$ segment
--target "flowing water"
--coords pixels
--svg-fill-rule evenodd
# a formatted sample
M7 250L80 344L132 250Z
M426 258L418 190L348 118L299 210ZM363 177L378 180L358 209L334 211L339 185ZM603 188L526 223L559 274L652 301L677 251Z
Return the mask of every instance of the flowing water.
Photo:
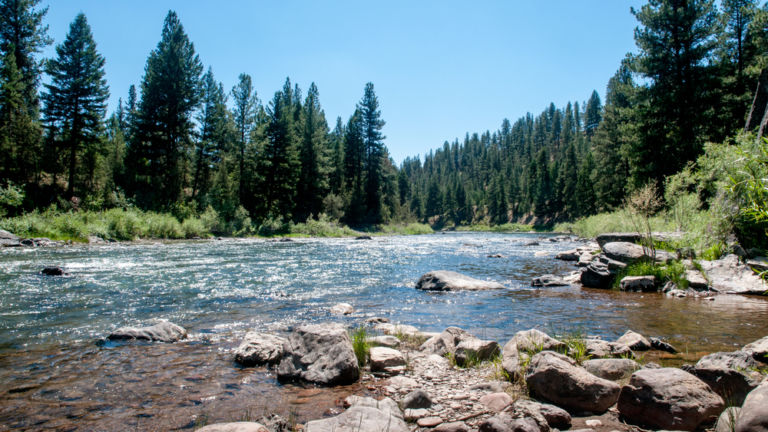
M517 331L534 327L554 333L575 332L614 339L630 328L646 335L663 337L688 354L735 349L768 333L768 302L760 298L720 296L713 300L663 298L661 294L638 294L567 287L532 289L530 279L544 273L563 274L576 269L571 264L554 260L554 254L579 244L536 234L449 233L432 235L379 237L365 242L348 239L298 239L290 243L243 239L212 241L122 244L42 249L7 249L0 251L0 430L156 430L189 429L203 422L234 421L274 413L304 421L327 413L336 399L352 392L366 392L364 384L328 389L277 384L273 372L265 368L238 368L230 353L247 330L283 332L302 322L341 321L353 326L377 315L427 331L440 331L449 326L459 326L483 338L505 342ZM176 344L106 343L102 339L118 326L151 324L157 320L169 320L189 329L190 339ZM507 289L479 292L429 293L414 289L415 282L424 272L443 268L503 283ZM328 307L340 302L351 303L358 312L346 317L330 316ZM68 277L44 277L38 271L46 265L60 265L72 274Z

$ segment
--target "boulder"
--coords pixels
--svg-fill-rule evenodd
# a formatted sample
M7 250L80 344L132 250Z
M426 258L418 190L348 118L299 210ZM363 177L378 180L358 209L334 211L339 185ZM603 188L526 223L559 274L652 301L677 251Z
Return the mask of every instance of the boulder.
M478 429L479 432L540 432L542 431L538 424L533 419L527 418L514 418L506 413L500 413L483 421L480 425Z
M0 247L16 247L20 246L20 238L17 236L5 230L0 229Z
M566 251L560 252L556 254L555 259L566 261L578 261L581 256L581 252L578 248Z
M768 363L768 335L743 347L742 350L752 356L756 360L764 363Z
M704 291L709 289L709 283L705 276L699 271L694 269L690 269L685 271L685 278L688 282L689 288L700 291Z
M717 421L714 428L714 432L733 432L735 429L735 424L740 414L741 408L739 407L732 406L727 408L722 412Z
M70 274L60 267L52 266L49 267L46 267L42 269L40 273L43 275L48 276L67 276Z
M763 295L768 291L768 286L763 279L758 276L749 266L740 264L738 256L731 254L715 261L701 261L700 263L702 268L707 275L710 281L710 287L714 290L724 293L740 294Z
M372 431L409 432L409 429L396 402L388 398L379 401L368 397L351 396L346 399L350 406L347 410L337 416L320 420L315 420L305 424L304 432L349 432Z
M391 372L399 373L405 369L406 363L404 356L400 351L386 347L371 347L369 353L371 371L376 372Z
M590 252L585 252L580 255L576 264L579 267L585 267L589 265L590 263L596 259L596 256L594 255Z
M8 231L1 229L0 230L0 240L14 240L18 241L19 237L13 234Z
M383 335L379 336L370 337L367 339L369 344L373 346L381 346L391 348L395 348L399 346L401 342L397 337L390 335Z
M548 274L533 278L532 282L532 286L537 287L547 287L566 286L569 284L560 278L550 274Z
M533 356L525 377L528 388L532 396L538 399L552 403L569 411L603 413L617 401L619 395L620 387L614 382L600 378L590 373L585 369L576 365L575 361L564 355L550 351L544 351Z
M659 338L654 337L650 337L649 340L652 349L667 352L675 355L678 351L670 344L664 341Z
M651 345L650 341L638 333L631 330L628 330L625 334L620 337L616 342L627 346L634 351L643 351L651 349Z
M742 405L748 393L758 386L763 376L756 370L762 365L753 359L749 354L742 351L736 352L719 352L702 357L694 366L684 365L683 369L699 378L706 383L717 393L731 404Z
M502 367L510 376L521 375L526 371L519 371L521 360L526 360L538 352L546 350L555 351L566 352L568 348L566 344L536 329L531 329L517 332L504 346L502 352Z
M603 245L602 248L603 252L608 258L625 263L632 263L647 257L646 250L640 245L628 242L611 242Z
M354 313L355 311L354 307L348 303L338 303L333 306L329 309L330 313L336 315L348 315Z
M768 381L764 381L760 386L748 394L740 411L735 423L735 432L763 432L768 431Z
M632 350L626 345L621 343L605 341L600 339L594 339L590 338L585 340L586 348L586 355L591 358L607 358L632 357Z
M221 423L209 425L203 427L195 430L197 432L270 432L267 428L259 423L251 422L233 422L229 423Z
M583 367L589 372L596 376L613 381L615 381L630 377L635 371L640 369L641 367L638 363L630 359L610 358L608 359L596 359L588 360L583 363Z
M270 334L255 332L248 332L240 345L235 351L235 361L240 364L247 367L265 364L276 364L282 359L283 353L283 349L286 339Z
M429 272L423 275L416 284L417 289L432 291L480 290L501 289L505 287L501 284L496 282L477 279L456 272L443 270Z
M638 233L628 233L617 232L613 233L607 233L599 234L595 239L600 247L603 248L605 244L615 242L623 242L636 243L642 240L643 236Z
M432 337L423 343L420 347L420 351L430 354L434 354L443 356L449 353L453 354L461 341L473 338L471 334L464 330L457 327L448 327L438 335Z
M515 418L529 418L535 421L542 431L548 431L553 428L560 429L568 429L571 425L571 416L564 410L553 405L540 403L535 401L524 399L518 399L514 404L511 410L506 410Z
M405 409L423 409L430 408L433 404L432 398L426 391L422 390L416 390L407 394L401 402L401 406Z
M621 416L628 422L641 426L660 429L693 431L705 424L714 422L725 406L721 397L711 390L709 386L691 374L676 368L661 368L657 369L641 369L633 374L628 385L623 387L618 401L618 409Z
M609 289L613 283L614 275L606 264L596 261L592 261L591 263L582 269L580 280L581 284L586 287L592 288Z
M136 328L132 327L123 327L116 330L108 336L108 340L143 340L165 342L174 342L187 338L187 331L182 327L170 322L165 321L152 326Z
M355 354L346 330L343 326L332 324L311 324L298 327L292 332L284 346L284 355L277 369L277 377L280 382L293 381L304 381L324 385L341 385L353 383L359 378L360 372Z
M551 428L564 429L568 429L571 427L572 419L569 413L562 408L549 404L539 404L539 408L541 413Z
M653 292L657 291L656 277L651 275L652 276L627 276L621 279L620 284L620 289L623 291L648 292Z

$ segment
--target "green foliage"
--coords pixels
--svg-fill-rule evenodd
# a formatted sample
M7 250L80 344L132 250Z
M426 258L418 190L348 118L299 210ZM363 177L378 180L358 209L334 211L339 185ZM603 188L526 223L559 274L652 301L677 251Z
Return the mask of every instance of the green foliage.
M0 217L4 217L7 213L13 213L17 208L21 206L24 200L25 194L22 188L9 181L5 187L0 186Z
M701 258L705 260L712 261L720 259L727 252L727 248L725 244L720 242L717 242L705 250L700 254Z
M370 345L368 341L368 336L366 328L364 326L360 326L351 333L352 344L354 352L356 356L359 367L363 367L367 364L370 351Z
M320 214L316 220L310 216L304 223L290 224L288 229L291 234L298 234L313 237L347 237L360 235L361 233L331 220L325 214Z
M618 289L621 279L628 276L655 276L658 283L662 285L668 282L673 282L681 289L687 289L688 283L685 277L686 267L681 261L674 261L668 264L658 264L647 261L640 261L628 265L625 269L621 270L614 280L614 289Z

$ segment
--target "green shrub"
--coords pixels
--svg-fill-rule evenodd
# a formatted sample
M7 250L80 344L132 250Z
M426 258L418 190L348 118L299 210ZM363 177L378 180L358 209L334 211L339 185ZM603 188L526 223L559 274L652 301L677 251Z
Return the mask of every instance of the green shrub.
M613 289L619 289L621 279L628 276L655 276L659 284L664 284L671 281L682 289L687 289L688 283L685 277L686 267L681 261L674 261L668 264L656 264L649 261L638 261L638 262L630 264L618 274L614 281Z
M361 326L352 332L351 336L354 353L355 353L359 367L364 367L367 363L370 350L370 345L368 341L368 336L366 328Z

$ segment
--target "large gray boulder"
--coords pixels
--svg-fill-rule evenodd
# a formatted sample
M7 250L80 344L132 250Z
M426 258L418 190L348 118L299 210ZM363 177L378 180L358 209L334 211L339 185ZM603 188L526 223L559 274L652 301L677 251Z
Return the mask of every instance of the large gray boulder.
M582 269L580 276L580 281L583 286L590 288L594 288L607 289L611 288L614 276L607 265L598 261L592 261L591 263Z
M535 329L524 330L517 332L504 346L502 352L502 368L511 376L522 375L526 372L520 370L520 365L525 362L535 354L541 351L553 351L566 352L568 348L565 343L551 337L545 333Z
M743 404L735 423L735 432L764 432L768 431L768 381L764 381L761 385L749 393Z
M187 338L187 331L182 327L170 322L165 321L152 326L136 328L134 327L123 327L116 330L108 336L108 340L141 340L165 342L174 342Z
M252 422L232 422L230 423L223 423L208 425L195 430L195 432L270 432L266 427L258 423Z
M654 292L658 290L657 285L656 277L652 275L648 276L627 276L621 279L620 284L620 290L624 291L645 292Z
M347 410L337 416L320 420L311 421L305 424L304 432L349 432L372 431L409 432L409 429L396 402L388 398L379 401L369 397L351 396L346 399L350 406Z
M684 370L694 375L706 383L717 393L731 404L741 405L749 393L761 383L762 375L756 370L762 366L747 353L742 351L735 352L718 352L703 357L693 366L683 366Z
M596 359L588 360L583 363L583 367L589 372L598 377L610 380L615 381L630 377L633 373L641 368L640 364L631 359L611 358L606 359Z
M743 347L742 350L752 356L756 360L766 363L768 363L768 335Z
M715 261L701 261L700 263L702 268L709 279L711 289L722 293L764 295L768 289L768 285L748 266L740 263L738 256L732 254Z
M572 412L584 412L603 413L617 401L621 387L615 383L598 377L590 373L585 369L576 365L575 361L564 355L550 351L544 351L532 357L525 379L531 395L536 398L556 405Z
M670 262L676 257L667 251L657 249L653 251L638 244L626 242L611 242L603 245L602 248L603 252L608 258L628 264L644 259L650 259L651 255L655 253L655 261L660 262Z
M394 374L404 371L406 366L406 361L403 355L400 351L386 347L371 347L369 353L371 371L376 372L384 372Z
M282 359L283 353L283 349L286 339L275 335L257 332L248 332L245 336L243 342L234 350L235 357L235 361L246 367L268 364L276 364Z
M676 368L660 368L658 369L642 369L633 374L628 385L622 387L618 402L618 409L621 416L627 421L636 425L660 429L693 431L704 424L713 423L725 407L723 399L706 384L691 374Z
M473 291L480 290L503 289L503 285L496 282L477 279L453 271L441 270L429 272L423 275L416 284L417 289L432 291L447 291L468 290Z
M0 229L0 247L17 247L21 245L19 237L7 231Z
M290 335L284 346L284 354L277 369L277 377L280 382L293 381L304 381L324 385L341 385L353 383L359 378L360 372L355 354L346 330L342 325L330 324L311 324L301 326L295 329Z
M506 411L516 418L529 418L534 420L542 431L548 431L552 429L568 429L571 427L572 419L569 413L563 409L550 404L546 404L526 399L517 399L514 403L511 409Z

